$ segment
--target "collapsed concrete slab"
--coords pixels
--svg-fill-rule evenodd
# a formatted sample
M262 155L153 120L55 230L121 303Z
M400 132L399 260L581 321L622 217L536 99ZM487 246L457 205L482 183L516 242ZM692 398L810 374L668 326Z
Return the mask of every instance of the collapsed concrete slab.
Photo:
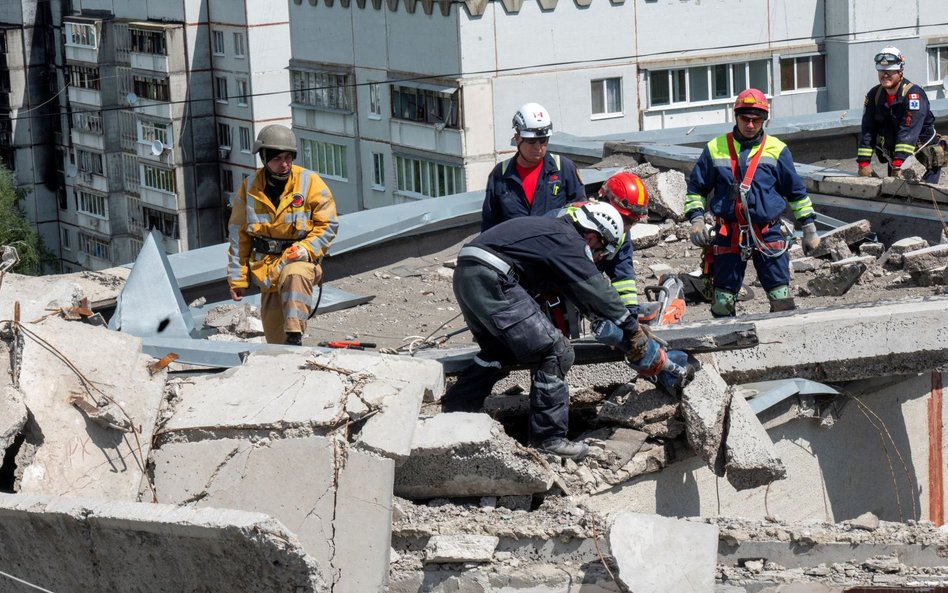
M168 505L0 494L0 552L4 572L47 590L92 593L104 591L148 591L154 593L178 593L182 591L243 591L254 593L281 591L315 593L327 590L324 577L296 539L283 525L263 514L221 509L195 509ZM8 590L6 576L0 576L1 588Z
M23 402L22 395L12 386L8 385L0 387L0 462L4 453L12 444L28 420L29 412Z
M819 246L808 255L815 257L821 257L829 254L834 244L842 242L847 245L853 245L866 238L872 230L868 220L863 219L855 222L843 225L837 228L822 234Z
M264 513L278 520L292 531L337 592L381 591L386 581L391 532L393 461L351 449L343 442L334 442L322 437L311 436L306 438L258 439L226 438L164 444L154 452L155 482L160 502L234 509Z
M739 396L731 397L727 418L727 436L725 442L725 474L729 483L738 491L745 490L767 485L786 476L786 469L781 461L769 436L744 398Z
M634 249L639 250L655 246L661 241L661 228L659 225L644 223L640 223L633 226L630 231L632 245Z
M491 561L500 539L495 536L464 534L457 535L437 535L430 538L426 547L426 563L446 563L467 562L482 563Z
M50 313L50 309L55 309L78 305L83 298L87 298L91 307L114 302L125 283L130 270L110 270L106 272L84 272L71 274L42 276L25 276L9 273L4 276L3 289L0 293L0 318L12 320L14 302L20 302L21 320L25 322L35 320Z
M615 424L641 430L654 437L673 438L681 434L685 427L682 422L675 418L679 405L678 400L656 388L645 380L621 386L603 402L597 417L598 422L606 424Z
M901 239L892 243L888 250L882 255L879 261L880 264L889 264L898 267L902 267L904 253L920 250L929 246L928 241L920 237L914 236Z
M702 593L714 590L715 571L717 562L718 536L718 526L636 513L624 512L611 517L607 538L612 555L618 568L617 577L626 589L638 593ZM687 550L687 554L670 552L675 550Z
M746 316L743 321L753 321L764 345L746 349L721 351L716 355L722 375L729 384L795 377L824 382L836 382L885 376L924 372L948 363L948 296L936 296L927 298L862 304L805 311L800 309L788 316Z
M676 170L668 170L642 179L649 193L649 210L665 218L679 222L684 220L684 204L687 191L687 182L683 173Z
M948 244L941 244L917 250L906 252L903 255L903 267L906 271L913 272L920 272L944 266L948 263Z
M412 453L408 460L397 468L395 474L395 495L412 499L451 497L522 495L548 491L553 482L552 473L543 465L537 453L522 446L505 433L502 426L485 414L467 413L450 413L420 419L415 429Z
M685 423L685 431L689 445L701 459L706 462L716 475L723 476L725 470L724 445L725 427L731 397L733 393L712 365L703 365L695 375L694 379L683 391L681 410Z
M100 497L115 500L137 500L140 489L144 489L145 464L150 448L165 381L164 372L150 374L148 368L153 359L141 353L141 341L137 338L86 324L52 317L35 324L26 324L25 328L45 344L40 343L28 336L24 337L18 387L33 418L24 429L28 446L18 453L17 466L24 468L19 488L20 493ZM114 402L115 420L126 423L126 427L106 427L96 421L97 403ZM81 378L63 359L80 373ZM128 429L136 426L135 434Z
M817 296L842 296L852 288L868 268L862 258L850 257L832 264L829 273L823 274L808 281L806 287L810 294Z

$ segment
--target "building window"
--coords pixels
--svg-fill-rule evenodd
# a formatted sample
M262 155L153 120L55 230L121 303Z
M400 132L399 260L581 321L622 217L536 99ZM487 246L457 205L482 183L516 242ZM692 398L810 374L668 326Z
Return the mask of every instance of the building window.
M76 149L76 163L79 171L85 173L102 175L104 170L103 165L103 158L102 154L79 149Z
M727 100L733 98L743 90L750 87L757 88L766 94L770 92L769 76L770 60L758 60L754 61L691 67L678 69L652 70L647 72L647 79L649 106L654 107L667 105L684 106L688 104Z
M66 250L71 250L70 238L70 234L68 228L61 228L61 238L62 248Z
M225 123L218 123L218 139L220 148L228 149L232 146L231 132L231 128L229 124Z
M80 131L99 135L103 134L101 112L76 112L72 114L72 122L73 128Z
M428 197L440 197L464 192L463 168L430 161L407 157L395 156L396 190Z
M97 34L95 24L73 23L66 23L67 27L66 44L72 46L84 47L93 49L97 48Z
M345 181L347 180L347 165L346 160L347 152L345 146L319 141L305 139L301 141L304 166L322 175Z
M608 79L591 80L591 111L593 116L614 116L622 114L622 83L621 78L608 78Z
M245 55L244 40L244 34L241 32L234 32L233 35L234 44L235 56L242 59Z
M175 192L174 172L168 169L164 169L147 165L142 165L142 186L156 190L171 193Z
M221 31L212 31L213 45L213 53L216 55L225 55L224 38L224 33Z
M145 142L150 144L156 141L160 141L165 147L170 147L172 143L169 123L156 122L145 120L138 120L138 141Z
M825 76L825 64L823 55L814 55L803 57L785 58L780 60L781 84L781 92L808 89L826 88Z
M371 83L369 86L369 117L375 119L381 119L381 114L380 85L377 83Z
M384 189L385 183L384 154L380 153L373 153L373 189Z
M237 95L236 99L239 106L247 106L249 97L248 82L246 79L242 79L238 78L236 81L237 87Z
M250 128L241 126L239 129L239 134L240 150L245 153L250 153L252 144L251 137Z
M138 97L157 101L170 101L170 90L169 83L167 78L161 79L137 75L133 75L133 91Z
M451 128L458 128L457 92L444 92L404 86L393 86L391 91L392 117L407 120L439 125Z
M349 96L349 85L347 75L324 72L292 71L291 75L293 87L293 101L298 104L328 109L351 111Z
M229 193L234 191L234 179L233 172L229 169L222 169L221 184L223 191Z
M104 196L84 191L78 191L77 210L79 211L99 218L108 219L107 198Z
M179 234L176 214L159 210L145 206L142 207L143 221L147 231L157 230L164 236L174 239L179 239Z
M215 82L216 98L218 102L226 103L228 102L227 77L216 77Z
M167 50L164 33L160 31L147 30L130 28L130 51L149 54L160 55L167 55Z
M948 75L948 46L942 46L927 48L928 60L928 75L930 83L938 83L944 80Z
M79 246L79 251L100 259L106 260L110 260L110 246L108 241L82 232L78 232Z
M98 90L100 88L99 73L99 69L94 67L90 67L71 65L67 67L69 84L75 87Z

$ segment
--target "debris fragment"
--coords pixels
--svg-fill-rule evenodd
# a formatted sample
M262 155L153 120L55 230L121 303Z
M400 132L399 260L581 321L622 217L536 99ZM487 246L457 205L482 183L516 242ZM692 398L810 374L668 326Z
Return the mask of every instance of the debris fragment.
M148 367L149 373L153 375L165 368L180 357L177 353L171 352L160 359L152 363Z
M133 427L130 421L115 403L102 399L96 404L91 403L81 394L73 392L68 396L67 401L86 416L90 420L102 428L116 430L123 432L131 432Z

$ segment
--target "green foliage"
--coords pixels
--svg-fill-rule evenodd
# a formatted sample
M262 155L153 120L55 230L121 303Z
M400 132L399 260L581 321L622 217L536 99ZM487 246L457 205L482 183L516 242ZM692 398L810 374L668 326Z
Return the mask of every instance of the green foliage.
M42 263L51 257L45 250L38 234L19 208L18 203L24 196L24 192L16 187L15 180L12 172L0 163L0 246L11 245L15 247L19 255L19 263L10 270L19 274L38 275L42 274Z

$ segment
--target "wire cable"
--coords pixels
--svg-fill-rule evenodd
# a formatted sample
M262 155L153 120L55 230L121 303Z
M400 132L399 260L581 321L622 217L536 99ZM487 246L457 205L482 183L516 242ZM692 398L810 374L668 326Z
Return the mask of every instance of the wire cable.
M52 591L39 586L14 576L0 570L0 575L4 576L10 579L33 588L39 591L46 593L56 593Z

